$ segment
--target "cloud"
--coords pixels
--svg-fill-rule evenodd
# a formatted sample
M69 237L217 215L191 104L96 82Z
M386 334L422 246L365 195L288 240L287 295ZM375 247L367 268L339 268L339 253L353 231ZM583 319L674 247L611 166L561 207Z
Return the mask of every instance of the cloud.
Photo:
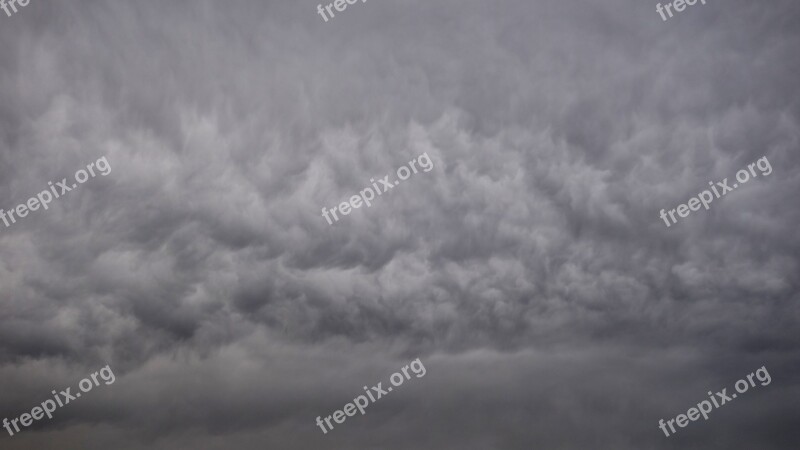
M34 2L0 21L0 207L8 210L103 155L113 169L0 232L0 353L0 414L11 419L34 406L54 388L69 386L108 363L118 381L59 411L56 418L3 441L4 448L263 448L498 448L786 448L797 439L792 395L796 390L798 269L797 147L800 135L797 84L798 7L792 2L706 4L663 23L652 5L544 0L367 2L323 22L310 2L202 1L152 5L81 1L58 5ZM666 440L656 426L659 419L672 417L765 364L775 381ZM419 356L429 373L324 436L313 422ZM766 154L775 169L668 229L657 216ZM435 162L433 171L420 173L330 226L320 214L424 152Z

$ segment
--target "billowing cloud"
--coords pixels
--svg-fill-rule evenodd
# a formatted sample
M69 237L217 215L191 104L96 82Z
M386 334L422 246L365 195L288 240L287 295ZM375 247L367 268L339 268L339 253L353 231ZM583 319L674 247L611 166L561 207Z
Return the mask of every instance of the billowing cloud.
M117 382L98 388L12 438L0 428L3 449L84 449L371 448L394 449L665 448L786 449L796 447L800 301L797 177L800 113L797 81L800 7L790 0L697 3L664 23L651 3L540 0L359 2L325 23L310 2L177 0L158 3L83 1L53 4L34 1L7 17L0 12L0 205L8 211L104 155L112 169L0 231L0 418L14 418L109 363ZM325 435L314 423L419 356L428 371ZM764 365L773 379L667 439L657 426ZM764 156L773 168L668 228L658 216ZM417 174L330 226L321 214L425 152L435 169Z

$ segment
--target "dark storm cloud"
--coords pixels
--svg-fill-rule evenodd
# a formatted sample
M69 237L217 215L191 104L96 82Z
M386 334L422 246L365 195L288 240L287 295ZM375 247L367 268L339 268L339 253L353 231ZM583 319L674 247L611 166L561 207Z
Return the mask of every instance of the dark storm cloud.
M650 3L464 0L371 2L351 6L325 24L308 2L77 2L53 4L34 1L0 25L0 207L7 210L104 155L113 169L0 232L0 381L0 416L13 418L35 406L53 389L66 387L109 363L118 381L57 412L56 418L3 441L3 448L175 449L270 448L492 449L553 448L794 448L797 432L798 315L797 154L800 132L797 81L800 8L793 2L706 2L663 23ZM429 371L325 436L313 423L419 356ZM765 364L774 381L666 439L656 421L673 417ZM667 229L658 210L672 208L766 154L774 170ZM330 226L320 214L426 151L435 166Z

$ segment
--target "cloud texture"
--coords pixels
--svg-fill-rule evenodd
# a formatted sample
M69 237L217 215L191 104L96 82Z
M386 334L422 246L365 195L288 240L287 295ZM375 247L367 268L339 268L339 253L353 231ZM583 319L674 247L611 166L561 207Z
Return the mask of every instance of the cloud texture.
M761 2L707 0L663 23L652 2L533 0L361 1L325 23L309 1L34 1L9 18L0 12L0 203L6 211L104 155L113 169L0 232L0 418L17 416L108 363L117 380L13 437L0 432L0 448L17 449L368 449L404 450L631 449L796 449L800 391L800 249L798 193L800 186L800 4L792 0ZM428 372L324 436L314 422L419 356ZM671 418L765 364L774 380L668 438L657 428L657 420ZM330 226L319 214L425 151L435 165ZM662 208L671 209L764 155L774 169L667 229L658 215Z

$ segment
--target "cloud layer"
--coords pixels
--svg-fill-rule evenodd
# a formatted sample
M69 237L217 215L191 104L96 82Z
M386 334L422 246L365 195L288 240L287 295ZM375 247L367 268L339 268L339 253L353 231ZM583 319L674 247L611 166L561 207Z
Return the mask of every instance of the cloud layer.
M796 448L800 365L798 192L800 6L792 0L706 2L663 22L651 3L540 0L359 2L325 23L310 2L175 0L157 3L82 1L53 4L34 1L0 23L0 207L8 210L105 155L113 170L7 228L0 223L0 418L14 418L108 363L118 379L17 436L0 435L3 449L163 449L527 449ZM419 356L428 372L324 436L314 422ZM764 365L774 380L666 439L656 426ZM320 213L426 151L436 166L329 226ZM764 155L774 168L668 229L658 216Z

